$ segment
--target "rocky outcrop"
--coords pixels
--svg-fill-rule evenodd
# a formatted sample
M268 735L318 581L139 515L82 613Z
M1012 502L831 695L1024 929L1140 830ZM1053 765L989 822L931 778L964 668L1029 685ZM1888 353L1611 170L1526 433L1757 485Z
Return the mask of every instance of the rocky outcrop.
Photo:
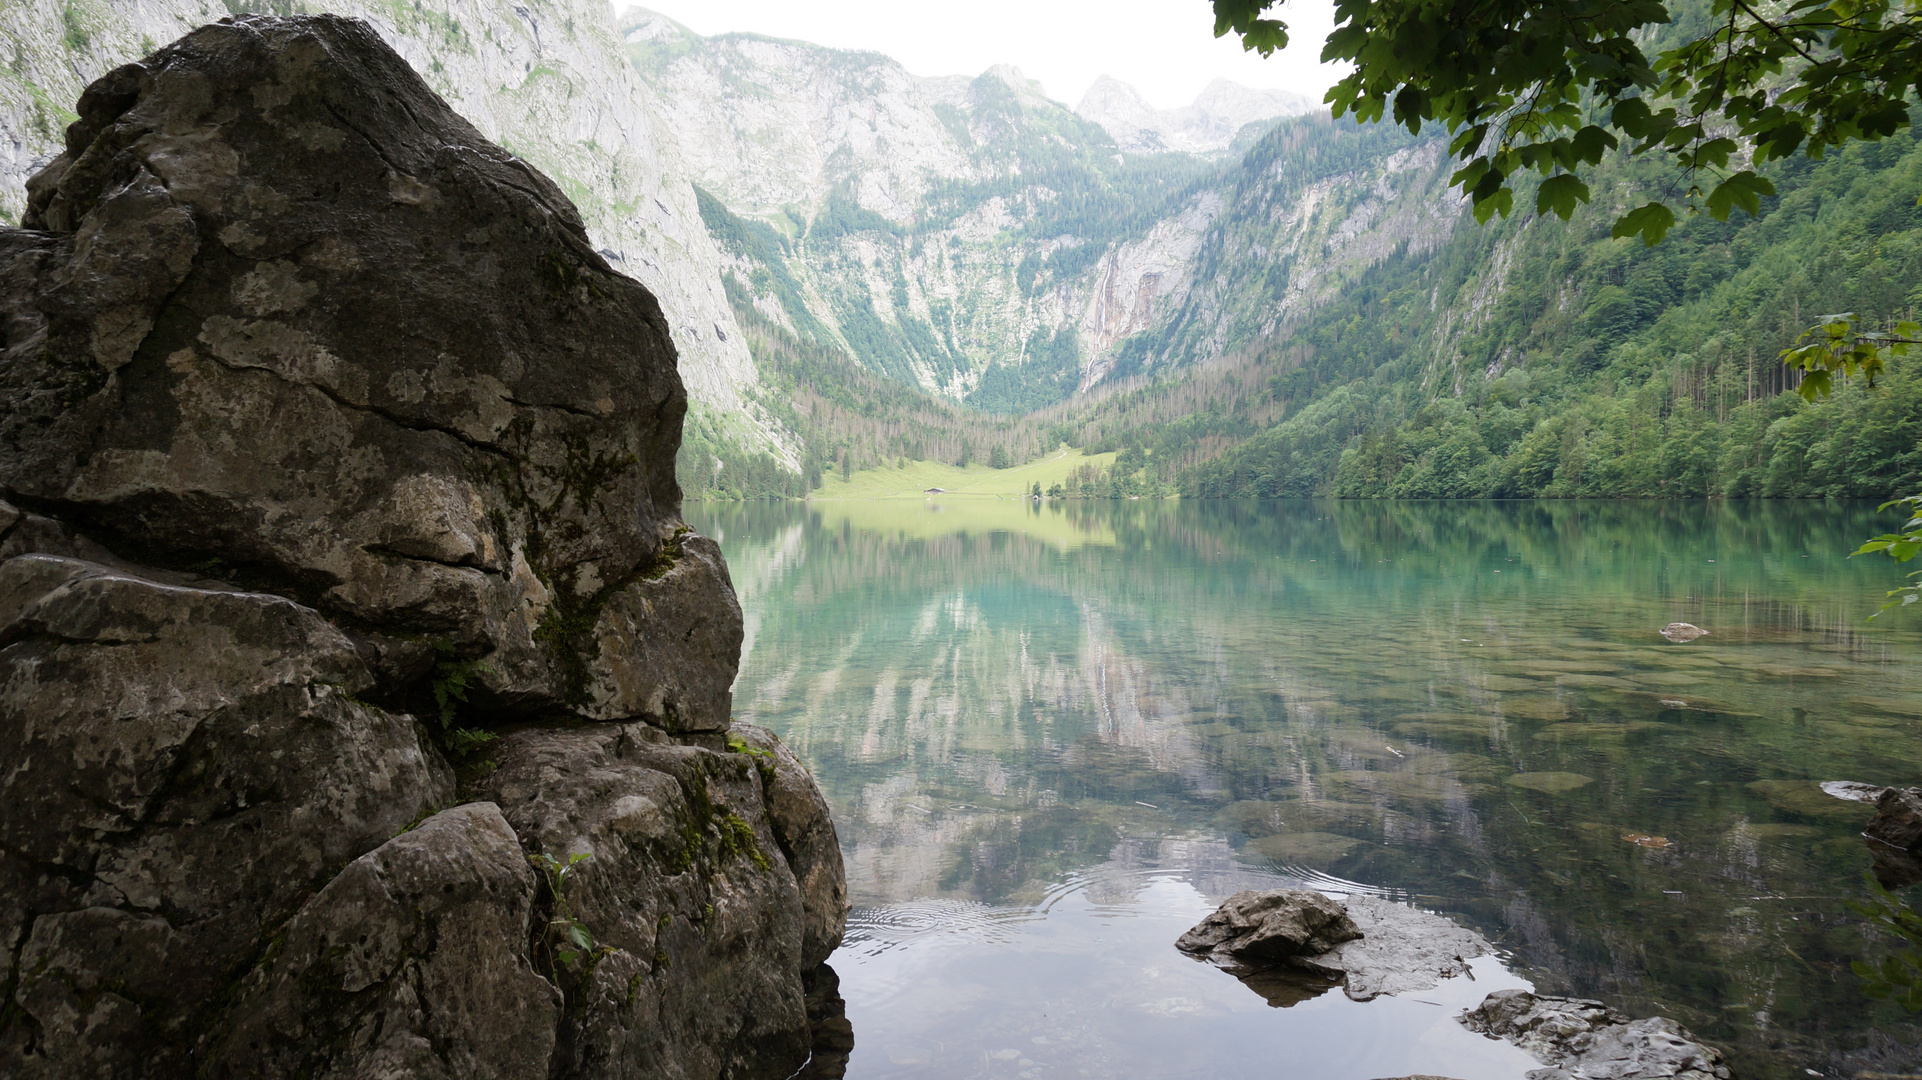
M452 776L411 719L358 701L374 683L347 637L313 611L279 596L153 580L73 559L29 553L0 564L0 797L0 932L6 936L11 1007L0 1025L0 1073L17 1076L178 1075L194 1034L208 1025L222 991L245 972L276 929L342 866L452 796Z
M1494 952L1486 938L1442 916L1378 897L1352 896L1343 903L1311 890L1242 891L1233 896L1177 941L1178 948L1224 967L1276 1007L1292 1006L1345 982L1346 995L1357 1001L1433 988L1442 979L1468 974L1468 960ZM1547 1066L1529 1073L1529 1080L1732 1080L1722 1054L1666 1018L1632 1019L1596 1001L1536 995L1520 989L1491 993L1478 1008L1462 1013L1460 1022L1473 1031L1513 1043Z
M1345 900L1345 909L1362 932L1362 936L1319 955L1302 958L1301 966L1342 980L1345 995L1356 1001L1431 989L1442 980L1468 974L1468 961L1496 951L1485 937L1438 914L1379 897L1356 895Z
M1904 888L1922 880L1922 788L1887 787L1855 781L1827 781L1820 784L1822 791L1838 799L1875 806L1875 814L1862 833L1872 860L1872 875L1881 886L1891 890Z
M1461 1022L1471 1030L1513 1042L1549 1067L1529 1072L1530 1080L1727 1080L1732 1076L1720 1051L1696 1041L1691 1034L1671 1020L1661 1017L1633 1020L1597 1001L1535 995L1526 991L1510 990L1491 994L1481 1006L1464 1014Z
M60 156L32 179L25 227L0 239L0 792L0 928L6 948L0 1076L788 1076L809 1056L809 972L837 945L847 904L834 832L813 780L770 732L727 729L742 618L717 546L682 523L673 466L686 401L665 319L653 296L596 254L572 205L545 176L480 137L365 25L348 19L244 17L206 27L88 87Z

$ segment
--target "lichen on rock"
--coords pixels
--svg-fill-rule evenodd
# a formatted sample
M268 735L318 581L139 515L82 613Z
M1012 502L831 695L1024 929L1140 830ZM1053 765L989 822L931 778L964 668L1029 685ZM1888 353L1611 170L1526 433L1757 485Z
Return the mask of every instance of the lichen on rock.
M811 972L837 944L847 909L838 845L813 780L769 732L726 734L742 621L719 548L683 523L672 469L686 401L660 306L591 249L574 208L546 177L480 137L362 23L334 17L240 17L203 28L87 88L61 155L30 182L26 227L0 237L0 749L1 1076L787 1076L809 1055ZM561 903L600 941L589 962L560 962L540 930ZM590 854L563 899L527 858ZM450 713L480 735L450 740Z

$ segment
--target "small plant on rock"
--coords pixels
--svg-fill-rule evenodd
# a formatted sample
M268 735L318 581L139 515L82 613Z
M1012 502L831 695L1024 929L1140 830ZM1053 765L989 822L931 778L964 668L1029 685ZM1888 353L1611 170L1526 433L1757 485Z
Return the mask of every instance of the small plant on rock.
M442 746L455 757L463 758L497 737L494 733L479 729L456 727L455 722L461 705L465 704L470 690L482 676L492 673L492 668L480 659L458 657L451 642L437 640L433 645L438 657L428 685L436 704Z
M593 857L589 852L576 852L563 862L544 852L527 856L529 860L542 874L553 902L552 912L542 936L553 950L554 961L559 967L589 975L601 959L615 951L614 947L598 943L589 927L573 914L567 891L577 867Z

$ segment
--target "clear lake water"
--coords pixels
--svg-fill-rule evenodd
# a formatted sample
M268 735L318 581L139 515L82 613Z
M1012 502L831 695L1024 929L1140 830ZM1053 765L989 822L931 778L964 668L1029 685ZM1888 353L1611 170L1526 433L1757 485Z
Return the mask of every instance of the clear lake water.
M937 500L688 505L689 522L722 542L747 620L734 715L775 729L813 769L834 808L855 909L835 967L856 1037L848 1077L1007 1078L1073 1077L1364 1080L1426 1072L1466 1080L1518 1080L1536 1063L1453 1022L1490 990L1516 986L1599 997L1636 1015L1667 1015L1726 1050L1742 1079L1922 1074L1922 1026L1861 994L1848 963L1886 948L1844 904L1865 895L1867 806L1827 796L1818 782L1922 783L1922 616L1906 611L1867 620L1906 567L1848 551L1898 522L1869 504L1824 502L1060 502ZM1502 952L1431 992L1356 1004L1337 992L1275 1009L1227 974L1176 952L1173 939L1234 890L1286 885L1383 894L1444 913L1486 934ZM1682 645L1658 634L1677 620L1710 632Z

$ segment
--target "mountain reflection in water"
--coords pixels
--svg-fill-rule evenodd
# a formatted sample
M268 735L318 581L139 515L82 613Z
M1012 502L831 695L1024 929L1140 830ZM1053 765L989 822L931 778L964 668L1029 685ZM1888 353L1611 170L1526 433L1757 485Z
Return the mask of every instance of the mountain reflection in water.
M1892 1006L1862 998L1846 962L1875 950L1842 902L1863 895L1865 806L1822 794L1819 780L1914 783L1922 749L1922 622L1905 613L1864 621L1897 576L1893 563L1844 556L1889 523L1868 505L1827 503L1479 502L1045 503L954 500L689 506L690 522L722 541L748 621L735 715L777 729L811 766L834 806L857 914L836 964L857 1040L849 1076L1275 1076L1277 1060L1304 1063L1300 1076L1368 1079L1401 1067L1352 1055L1363 1043L1388 1053L1428 1044L1423 1072L1468 1053L1411 1017L1459 1010L1407 1002L1356 1004L1334 994L1276 1011L1230 978L1176 954L1172 939L1234 889L1281 882L1381 889L1459 918L1508 949L1511 967L1543 991L1600 996L1636 1015L1667 1014L1726 1050L1742 1078L1857 1075L1922 1058L1922 1033ZM1015 1020L1047 1005L1088 1022L1023 1034ZM1452 1076L1520 1076L1511 1060L1452 1067ZM1677 620L1707 628L1709 637L1672 645L1657 632ZM1440 990L1476 1000L1507 980ZM1046 1057L1033 1038L1079 1040Z

